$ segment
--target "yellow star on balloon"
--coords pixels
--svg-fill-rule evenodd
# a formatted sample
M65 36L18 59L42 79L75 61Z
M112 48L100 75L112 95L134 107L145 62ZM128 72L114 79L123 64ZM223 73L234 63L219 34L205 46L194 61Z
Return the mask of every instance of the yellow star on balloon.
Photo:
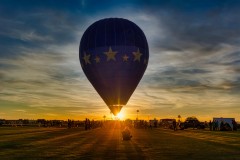
M140 63L140 59L142 55L142 54L139 49L139 47L137 51L138 52L133 52L134 57L134 61L139 61Z
M127 62L129 57L125 54L122 58L123 58L123 61Z
M97 62L95 63L99 63L100 61L100 59L97 55L94 60Z
M107 56L107 61L112 60L116 61L114 60L116 60L115 56L117 55L115 54L119 52L115 51L112 51L111 47L108 48L110 49L106 52L103 53Z
M88 64L91 64L90 59L90 54L87 55L85 51L84 53L84 57L83 58L85 62L86 66Z

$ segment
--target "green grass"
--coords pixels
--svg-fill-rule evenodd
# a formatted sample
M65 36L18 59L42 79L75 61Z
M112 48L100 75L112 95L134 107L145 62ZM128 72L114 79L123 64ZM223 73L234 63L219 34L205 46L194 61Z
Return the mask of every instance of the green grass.
M11 127L0 127L0 159L46 159L158 159L165 160L176 159L180 160L193 159L221 160L230 159L228 160L240 159L240 132L228 132L196 130L189 129L189 130L178 131L166 130L157 128L152 130L138 129L130 129L133 136L132 141L122 141L121 133L121 129L101 129L101 128L88 131L85 131L81 128L74 128L70 129L60 128L51 128Z

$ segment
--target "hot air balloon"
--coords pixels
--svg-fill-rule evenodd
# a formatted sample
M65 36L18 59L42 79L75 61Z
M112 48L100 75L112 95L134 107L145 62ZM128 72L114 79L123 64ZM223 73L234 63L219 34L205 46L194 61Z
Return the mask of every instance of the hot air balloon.
M79 58L82 69L88 79L98 93L114 115L118 114L123 106L126 105L141 79L147 67L149 56L148 44L145 36L142 30L134 23L126 19L118 18L107 18L97 21L89 26L81 38L79 50Z

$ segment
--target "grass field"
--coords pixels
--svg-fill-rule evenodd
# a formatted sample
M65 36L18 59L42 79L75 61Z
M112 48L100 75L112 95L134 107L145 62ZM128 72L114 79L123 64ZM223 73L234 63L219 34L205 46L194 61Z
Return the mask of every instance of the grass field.
M70 129L62 128L43 128L21 127L0 127L0 160L9 159L80 159L132 159L145 159L168 160L174 159L183 160L190 159L223 160L230 159L228 160L240 159L240 131L234 132L222 132L218 131L212 132L204 130L195 130L191 129L174 131L157 128L152 130L148 129L130 129L133 136L132 141L122 141L121 130L117 128L107 129L102 128L86 131L80 128L74 128Z

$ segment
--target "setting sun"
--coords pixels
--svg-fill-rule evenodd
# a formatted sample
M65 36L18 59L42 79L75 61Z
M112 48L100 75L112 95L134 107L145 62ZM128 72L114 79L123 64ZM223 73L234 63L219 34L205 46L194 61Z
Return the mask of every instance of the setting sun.
M124 118L124 116L123 112L119 112L116 117L121 120L125 119Z

